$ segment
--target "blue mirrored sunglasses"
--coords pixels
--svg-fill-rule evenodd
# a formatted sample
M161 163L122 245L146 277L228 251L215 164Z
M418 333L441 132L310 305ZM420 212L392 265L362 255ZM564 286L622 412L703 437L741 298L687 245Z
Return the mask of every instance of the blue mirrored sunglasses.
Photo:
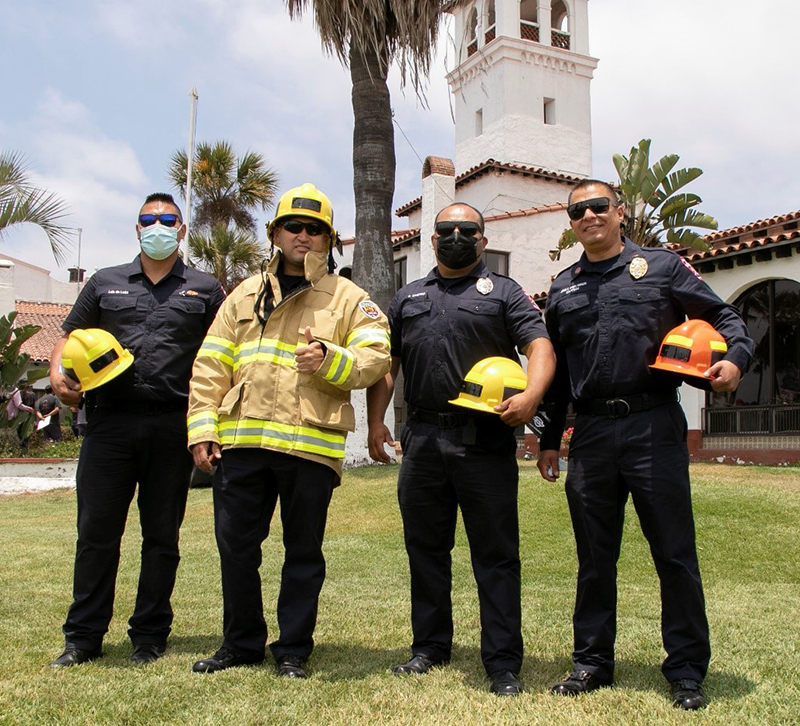
M180 223L179 217L175 214L141 214L139 217L139 224L143 227L147 227L153 225L157 221L162 225L168 227L173 227Z

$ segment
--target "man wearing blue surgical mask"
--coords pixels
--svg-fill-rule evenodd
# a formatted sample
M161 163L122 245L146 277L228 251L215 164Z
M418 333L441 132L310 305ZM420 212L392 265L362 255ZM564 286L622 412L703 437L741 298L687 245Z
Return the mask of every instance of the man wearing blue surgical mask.
M132 663L151 663L164 653L173 617L170 601L179 559L178 534L184 514L191 470L186 427L189 382L193 360L225 295L217 279L185 265L179 254L179 245L186 232L179 209L170 194L157 193L147 196L135 227L141 253L131 262L97 271L87 282L62 327L65 335L57 341L51 356L50 380L55 394L65 405L76 406L85 395L88 420L77 473L78 532L73 583L73 601L64 624L65 650L51 665L58 668L77 665L101 657L103 640L111 618L121 541L130 504L136 493L142 536L141 561L138 592L128 634L133 644ZM114 379L84 394L79 384L62 373L62 352L71 331L96 327L111 333L133 356L133 364Z

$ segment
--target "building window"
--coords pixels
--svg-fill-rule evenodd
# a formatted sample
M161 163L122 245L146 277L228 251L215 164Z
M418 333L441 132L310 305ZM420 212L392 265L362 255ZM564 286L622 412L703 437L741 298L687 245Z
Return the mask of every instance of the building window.
M484 37L484 44L487 44L496 38L496 17L494 0L489 0L487 14L486 31Z
M570 39L569 16L567 8L562 0L558 0L552 4L551 13L551 42L552 46L568 50L570 49Z
M487 268L492 272L508 276L509 262L509 253L485 250L483 254L483 261Z
M483 132L483 113L481 108L475 113L475 136L480 136Z
M539 42L538 7L538 0L523 0L520 4L520 37L525 40Z
M477 52L477 19L478 21L477 11L474 6L469 13L467 24L467 56L470 56Z
M401 258L394 261L395 291L406 285L407 281L407 262L406 258Z
M762 282L751 288L734 302L748 327L750 337L755 341L755 352L749 371L742 376L738 389L734 394L709 394L709 405L732 404L747 405L792 404L800 403L800 283L791 280L781 279Z
M556 105L554 99L544 98L543 101L543 113L544 123L548 125L556 125Z

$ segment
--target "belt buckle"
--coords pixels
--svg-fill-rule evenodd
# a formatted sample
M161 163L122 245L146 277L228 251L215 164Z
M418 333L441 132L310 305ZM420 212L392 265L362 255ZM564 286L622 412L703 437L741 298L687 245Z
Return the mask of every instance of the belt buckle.
M438 422L439 428L444 429L454 428L458 425L456 415L452 413L445 412L437 414L439 418Z
M613 419L619 418L623 418L630 414L631 411L630 406L626 400L619 398L614 399L610 399L606 401L606 407L608 412L608 416Z

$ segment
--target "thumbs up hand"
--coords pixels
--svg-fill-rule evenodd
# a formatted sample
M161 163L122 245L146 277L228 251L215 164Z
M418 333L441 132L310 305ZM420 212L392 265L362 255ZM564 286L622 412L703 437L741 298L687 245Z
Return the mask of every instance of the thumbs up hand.
M325 356L325 349L323 344L314 338L310 327L306 326L304 333L305 338L308 345L297 348L295 352L295 358L297 370L302 373L313 374L320 368Z

